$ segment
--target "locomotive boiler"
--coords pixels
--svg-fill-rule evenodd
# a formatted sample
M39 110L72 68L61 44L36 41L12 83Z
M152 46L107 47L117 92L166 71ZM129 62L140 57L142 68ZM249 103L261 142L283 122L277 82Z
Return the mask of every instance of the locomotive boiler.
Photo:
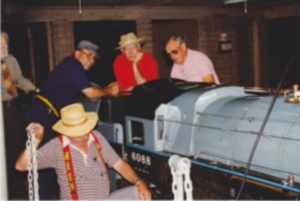
M151 186L156 198L163 199L172 199L171 187L172 179L168 165L168 159L174 154L189 158L192 164L191 177L194 188L193 194L195 199L235 199L243 182L246 182L239 199L298 199L300 191L300 164L297 160L297 154L300 150L300 106L298 101L293 102L282 96L278 97L262 132L260 130L273 98L269 92L257 90L245 90L244 87L216 85L201 83L191 83L175 79L162 79L146 83L135 88L131 94L124 94L117 97L106 97L99 100L82 100L87 110L97 111L100 119L97 129L106 137L115 148L119 154L126 158L139 175ZM255 149L254 145L258 135L261 135ZM250 162L250 153L254 153Z

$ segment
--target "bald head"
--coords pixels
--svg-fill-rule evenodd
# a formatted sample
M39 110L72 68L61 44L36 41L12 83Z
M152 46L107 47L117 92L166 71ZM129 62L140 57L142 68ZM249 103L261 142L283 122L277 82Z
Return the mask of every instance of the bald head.
M1 59L5 59L3 58L7 57L8 53L8 44L9 38L7 33L2 31L1 34Z

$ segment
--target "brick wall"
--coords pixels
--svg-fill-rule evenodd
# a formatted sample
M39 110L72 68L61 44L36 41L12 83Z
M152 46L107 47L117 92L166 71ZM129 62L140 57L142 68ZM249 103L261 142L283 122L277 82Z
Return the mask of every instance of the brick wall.
M240 71L239 66L237 22L242 18L246 18L240 9L230 11L225 13L218 10L205 10L206 12L201 8L157 8L153 9L138 7L132 10L135 12L129 12L128 9L117 8L110 10L89 8L84 10L84 17L73 10L53 10L49 9L41 10L32 10L26 19L29 20L42 20L41 15L45 18L52 17L54 65L57 65L64 57L73 53L74 49L74 44L73 21L78 20L97 20L108 19L112 20L129 19L136 19L136 28L138 37L147 37L147 43L143 46L143 50L151 54L154 54L153 37L153 27L152 20L157 19L196 19L198 23L198 32L199 36L198 45L199 49L208 55L213 62L221 83L239 85L239 75ZM259 78L260 82L263 86L268 85L269 79L268 75L269 73L267 55L267 45L266 30L263 22L259 32L261 39L259 58L259 69ZM232 53L228 54L219 54L219 40L221 33L226 33L229 39L232 43ZM257 11L252 11L246 16L253 19L261 17L261 12ZM250 44L248 48L252 48ZM70 17L65 17L66 14Z
M237 38L237 22L238 18L230 17L226 17L222 18L218 17L203 17L198 20L199 48L197 48L207 54L213 62L217 73L222 84L230 84L239 85L239 70L238 61ZM57 64L66 56L71 54L74 50L73 30L72 21L64 20L53 21L54 50L55 60L55 64ZM143 46L143 50L153 55L153 30L151 18L145 18L136 20L137 37L147 37L147 43ZM221 33L226 33L228 38L232 43L232 53L228 54L220 54L218 44ZM264 76L263 79L267 79Z
M238 66L237 39L237 31L236 24L237 18L229 18L209 17L205 17L198 20L199 42L199 49L208 55L213 62L216 72L222 84L239 84L239 76L238 78L239 72ZM218 44L221 33L226 33L228 38L228 39L232 41L232 53L228 54L219 54L219 48Z
M198 20L199 44L199 49L206 53L212 59L221 82L225 84L239 84L239 76L237 34L237 29L236 22L242 18L261 19L259 18L271 19L294 16L299 16L300 2L293 5L284 7L280 6L267 9L263 11L259 9L253 9L245 15L242 9L238 8L228 9L213 9L193 7L134 7L113 7L109 8L105 7L85 7L82 15L78 13L78 9L70 8L65 9L61 8L53 9L52 7L46 8L28 8L22 12L22 18L17 18L13 15L4 14L1 19L5 22L26 22L42 22L51 21L53 26L54 60L54 64L60 63L61 59L73 52L74 48L73 32L72 21L79 21L110 20L136 20L137 24L137 32L138 36L147 36L149 40L143 48L147 52L153 54L153 32L151 20L172 20L193 19ZM262 20L259 29L259 59L259 78L254 78L260 80L259 83L263 86L267 86L270 78L268 62L266 22ZM219 54L218 49L218 41L221 33L226 33L232 42L233 50L231 54ZM252 43L253 47L249 44L249 48L253 48L257 43Z
M72 54L76 45L74 43L73 22L68 20L58 20L53 22L53 27L54 55L55 65L56 65L65 57ZM143 46L143 51L153 54L153 34L152 23L151 19L137 19L136 22L137 36L140 37L144 37L146 38L145 42L146 42Z
M53 37L54 61L55 65L56 65L62 61L62 59L69 55L71 55L74 51L74 41L73 28L73 24L71 21L65 20L58 20L53 22Z
M142 46L143 51L147 52L151 54L153 54L153 33L152 22L150 18L145 18L147 19L140 19L136 20L136 25L137 33L138 37L145 37L146 39L146 43Z

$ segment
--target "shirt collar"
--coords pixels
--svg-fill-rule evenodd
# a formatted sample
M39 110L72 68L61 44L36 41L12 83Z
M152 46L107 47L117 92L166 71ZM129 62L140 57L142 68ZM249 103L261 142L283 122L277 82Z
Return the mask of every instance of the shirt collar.
M63 143L63 148L64 148L69 145L73 145L69 142L71 141L64 135L62 135ZM88 144L92 143L90 142L95 142L94 136L90 134L89 135Z

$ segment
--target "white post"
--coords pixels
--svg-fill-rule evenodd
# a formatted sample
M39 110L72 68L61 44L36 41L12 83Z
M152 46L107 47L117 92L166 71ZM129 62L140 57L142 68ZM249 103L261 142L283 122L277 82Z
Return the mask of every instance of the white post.
M3 111L3 107L1 103L0 112L0 165L0 181L2 181L1 187L0 190L0 200L6 200L8 199L7 192L7 172L6 168L5 149L5 143L4 136L5 136L4 132L4 128Z

